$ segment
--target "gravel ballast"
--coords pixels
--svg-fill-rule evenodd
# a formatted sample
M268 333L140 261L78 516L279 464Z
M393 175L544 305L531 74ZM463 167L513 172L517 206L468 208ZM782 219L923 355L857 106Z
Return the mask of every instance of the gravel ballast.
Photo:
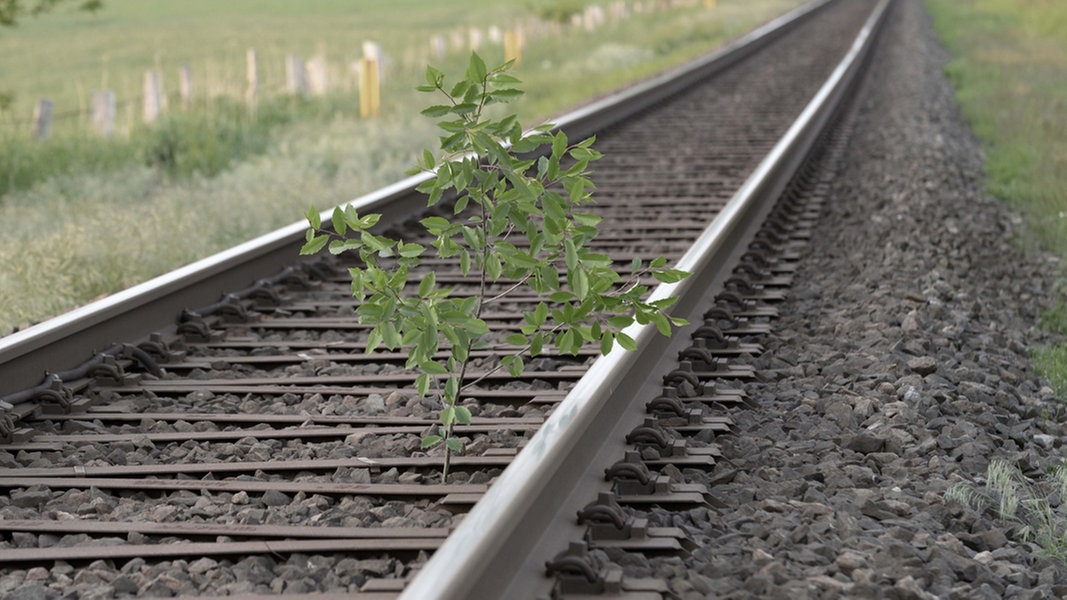
M982 190L982 150L961 115L942 70L947 57L919 0L900 0L890 17L854 111L854 128L824 213L772 334L762 340L766 353L753 359L763 379L744 388L756 405L728 411L737 428L717 440L725 455L713 473L685 472L694 481L705 483L727 508L671 514L652 511L652 520L688 529L700 546L689 558L661 558L633 576L671 576L671 586L682 598L1067 598L1067 569L1020 539L1018 527L945 499L945 491L960 482L983 482L990 459L1003 457L1033 477L1062 462L1063 425L1052 417L1061 404L1032 370L1028 349L1046 341L1034 325L1059 267L1053 259L1019 250L1019 220Z

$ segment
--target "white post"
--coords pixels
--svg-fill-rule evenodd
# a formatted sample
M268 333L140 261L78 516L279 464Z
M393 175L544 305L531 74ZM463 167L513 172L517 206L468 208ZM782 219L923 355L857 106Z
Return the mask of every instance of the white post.
M257 54L255 48L248 48L246 52L246 80L247 84L245 94L245 100L248 106L254 110L257 99L259 86L258 77L258 65Z
M328 87L328 79L326 62L324 58L320 57L316 57L306 62L306 69L309 88L312 94L320 96L326 94Z
M38 140L45 140L49 137L50 133L53 115L53 102L47 98L41 98L38 102L35 107L33 119L34 123L34 137Z
M92 110L92 125L94 130L100 135L104 137L109 137L113 136L115 131L116 109L116 97L114 92L110 90L104 90L102 91L94 91L91 98Z
M143 109L143 120L146 124L155 122L159 117L162 112L162 77L158 71L148 71L145 73L144 86Z
M179 69L179 88L181 101L183 109L188 109L192 103L193 83L190 68L188 64L182 64Z
M297 56L293 54L288 54L286 61L287 89L290 94L297 95L306 96L308 91L307 80L303 61Z

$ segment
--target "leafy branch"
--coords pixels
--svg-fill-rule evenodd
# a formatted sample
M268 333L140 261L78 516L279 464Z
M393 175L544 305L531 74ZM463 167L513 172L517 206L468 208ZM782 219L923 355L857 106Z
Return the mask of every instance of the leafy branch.
M307 214L310 226L301 254L356 252L363 266L349 269L360 322L372 325L367 342L368 353L379 347L408 350L407 368L417 370L416 387L420 396L429 396L432 383L442 406L435 432L422 438L423 449L444 444L446 478L451 454L464 449L453 428L471 423L471 413L461 400L485 375L468 382L472 350L494 349L500 361L489 372L504 368L514 377L524 372L524 357L536 357L551 348L564 355L577 355L586 344L596 344L605 355L617 344L632 351L637 345L623 330L634 323L653 323L664 336L686 322L665 313L673 299L646 301L648 275L661 282L677 282L688 274L668 267L662 256L646 264L635 257L625 278L614 268L612 258L589 249L598 232L599 217L583 209L593 202L588 167L603 156L592 148L595 137L571 144L566 135L545 124L525 134L514 113L495 119L486 114L489 107L520 97L519 80L507 72L511 62L489 69L477 54L472 54L463 78L449 86L441 71L428 66L425 84L417 88L445 99L421 112L439 120L441 157L425 149L413 173L426 172L432 175L416 189L428 195L427 206L450 209L452 219L433 214L418 221L430 238L435 258L456 264L477 289L465 293L438 285L435 272L421 267L430 250L420 243L387 237L370 232L381 219L379 214L359 215L352 206L335 208L328 228L313 207ZM483 317L486 306L503 301L519 290L533 292L540 301L523 311L520 329L504 336L492 335ZM445 349L447 359L435 358Z

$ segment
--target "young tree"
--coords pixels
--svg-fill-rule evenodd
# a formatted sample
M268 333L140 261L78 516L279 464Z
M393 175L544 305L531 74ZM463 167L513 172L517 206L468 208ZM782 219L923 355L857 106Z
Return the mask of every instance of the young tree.
M648 287L640 281L647 274L662 282L676 282L688 274L667 267L662 257L645 264L635 257L620 275L609 256L591 251L590 243L598 234L599 217L582 209L592 201L588 166L602 155L592 148L594 137L572 144L563 132L552 133L553 125L543 125L526 135L513 114L494 119L486 108L520 97L519 80L507 72L511 62L491 69L474 53L462 79L449 86L438 69L427 67L426 82L418 90L439 95L445 100L424 110L422 114L439 119L441 158L426 149L414 173L427 172L433 175L417 188L427 195L430 208L445 202L453 218L430 216L420 219L437 258L453 260L478 290L469 296L438 285L432 269L416 283L409 280L429 249L414 241L388 238L371 232L381 215L358 215L351 206L333 211L331 228L324 227L314 207L306 214L310 224L302 254L357 252L363 266L349 268L353 293L361 303L356 312L362 322L372 325L366 350L405 348L409 353L407 367L420 371L415 384L420 395L428 396L432 388L442 404L437 431L423 439L423 448L445 444L445 478L451 454L463 450L453 426L471 423L471 413L461 400L475 381L467 381L472 350L488 348L498 351L498 365L517 377L524 369L524 357L536 356L553 346L561 354L575 355L587 344L597 344L603 354L616 344L634 350L636 342L622 330L634 323L653 323L665 336L685 321L665 314L673 299L646 302ZM487 307L503 301L519 290L535 293L543 299L524 312L521 329L495 340L482 316ZM447 359L436 358L440 350L447 350Z

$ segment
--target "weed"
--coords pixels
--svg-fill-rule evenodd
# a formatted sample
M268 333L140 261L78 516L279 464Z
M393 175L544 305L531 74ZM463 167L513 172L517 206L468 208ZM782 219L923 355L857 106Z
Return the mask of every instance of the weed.
M452 219L434 215L421 219L437 258L457 262L463 275L472 278L476 289L466 296L438 286L434 270L423 276L413 291L408 278L420 265L427 247L415 242L387 238L371 232L381 215L358 215L351 205L333 210L332 229L323 227L317 210L311 208L304 254L314 254L327 247L331 253L357 252L362 266L349 269L360 322L371 325L366 350L404 348L409 356L406 367L417 370L416 388L420 396L428 396L432 383L441 404L439 429L423 438L423 448L444 445L445 459L442 479L447 478L451 454L464 448L453 427L470 424L473 415L461 400L479 380L468 377L471 351L490 347L498 353L499 363L490 372L503 368L516 378L524 371L524 360L553 346L560 354L577 355L584 346L595 343L605 355L616 345L633 350L636 342L622 330L635 323L653 323L664 336L686 321L665 314L675 298L645 301L649 288L639 282L647 274L666 284L682 280L688 273L666 268L662 256L646 264L634 258L627 279L615 270L611 257L590 250L600 218L584 211L594 187L585 170L602 155L592 148L594 137L572 144L563 132L550 133L553 127L545 124L526 134L513 113L492 119L486 110L493 104L509 102L522 94L518 79L506 72L511 62L491 69L473 52L462 80L447 85L443 72L428 66L421 91L443 95L444 103L427 107L422 114L439 119L441 158L425 149L417 169L433 175L417 188L428 196L428 206L444 205ZM522 291L541 298L534 308L523 310L524 325L501 341L492 335L482 316L484 309ZM438 358L439 350L448 353L445 361Z
M997 518L1019 525L1018 534L1023 542L1035 542L1047 556L1063 561L1067 560L1067 515L1063 514L1062 499L1067 498L1067 462L1052 468L1046 481L1038 483L1030 480L1015 466L1001 459L993 459L988 466L985 486L979 487L969 484L958 484L950 488L945 495L946 499L958 502L970 508L981 511L990 510Z

